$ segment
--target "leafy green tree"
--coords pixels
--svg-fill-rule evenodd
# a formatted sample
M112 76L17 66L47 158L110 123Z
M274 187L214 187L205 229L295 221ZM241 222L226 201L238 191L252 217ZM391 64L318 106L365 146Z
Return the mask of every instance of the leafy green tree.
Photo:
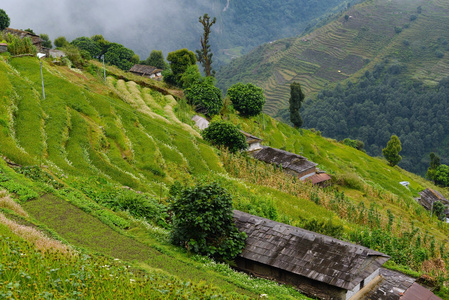
M197 65L196 64L188 67L181 77L180 84L183 89L186 89L192 86L192 85L201 83L204 79L204 77L202 77Z
M290 116L290 120L294 125L296 127L300 127L303 125L303 121L301 117L299 112L303 101L304 101L305 96L303 92L302 91L300 83L296 82L293 82L290 86L290 93L291 95L289 101Z
M116 66L121 69L126 71L130 69L135 63L135 53L131 50L127 48L120 44L113 43L111 47L108 50L105 55L105 62L109 63Z
M142 64L156 67L156 68L164 70L168 69L168 65L164 58L163 54L161 50L153 50L147 59L141 62Z
M446 218L445 212L444 214L446 208L445 208L444 204L439 201L435 201L433 205L433 213L440 221L444 221Z
M42 45L44 47L51 49L53 46L51 41L48 35L49 34L40 34L40 38L43 40Z
M202 131L202 135L205 140L209 141L213 144L217 146L224 146L234 153L238 151L247 149L248 145L245 137L235 125L229 122L223 121L218 121L214 122L211 122L207 128Z
M358 140L354 140L347 138L343 140L343 144L344 144L348 146L352 147L360 151L365 152L367 152L364 149L364 145L363 141Z
M101 48L98 43L87 37L79 37L70 42L72 43L71 44L77 47L82 50L89 52L90 56L94 58L99 58L101 53Z
M441 161L440 157L433 152L431 152L429 156L430 156L430 165L427 171L426 176L429 180L434 180L436 169L441 165Z
M442 164L436 168L434 179L435 183L436 184L443 187L449 187L449 166Z
M212 79L212 77L208 77L201 82L192 84L190 87L184 90L186 98L188 99L190 103L196 105L196 110L210 116L218 114L223 106L223 102L220 88L215 87Z
M179 189L172 189L175 193L171 207L173 214L173 228L171 234L171 239L172 243L179 246L186 247L188 251L220 259L232 259L242 252L245 245L246 234L237 229L233 220L232 201L231 195L217 183L199 184L193 187L187 187Z
M102 35L95 35L91 37L91 41L92 40L97 43L101 50L99 57L99 58L103 56L108 50L112 45L112 43L111 43L105 39Z
M171 70L173 74L175 81L179 84L182 74L186 71L189 66L196 64L196 58L194 53L185 48L181 49L168 53L167 59L170 65Z
M241 83L237 83L232 86L228 89L227 94L233 104L234 108L238 111L244 116L253 116L257 115L262 112L263 106L265 103L265 97L262 89L250 83L245 84Z
M9 27L10 23L10 19L9 17L3 9L0 9L0 31L4 30L5 28Z
M55 47L60 48L67 46L69 43L65 37L64 36L61 36L57 37L54 41L54 43Z
M206 76L212 76L216 73L212 69L211 64L212 66L212 58L213 54L211 51L209 41L209 37L211 30L212 25L216 23L216 19L215 16L211 22L209 15L205 13L203 17L199 16L199 21L203 26L204 33L201 39L201 49L196 51L196 55L198 62L200 62L203 67Z
M382 149L382 152L387 161L389 162L390 166L394 166L398 164L402 159L402 158L399 154L399 153L402 149L400 140L399 139L396 135L393 135L388 143L386 148Z

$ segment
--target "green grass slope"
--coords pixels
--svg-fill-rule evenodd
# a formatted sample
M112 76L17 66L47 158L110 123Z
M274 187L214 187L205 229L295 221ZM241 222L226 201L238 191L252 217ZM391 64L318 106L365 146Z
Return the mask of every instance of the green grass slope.
M410 1L394 0L369 0L353 6L334 21L304 36L283 40L262 46L242 58L236 59L217 73L218 83L224 89L239 81L255 83L264 88L268 102L263 111L273 116L288 105L290 83L295 81L300 82L306 95L310 96L327 85L360 76L366 70L372 69L375 64L386 59L391 63L400 63L406 67L408 77L422 81L428 84L434 84L447 75L449 60L447 53L447 43L449 36L444 24L449 24L448 14L449 4L444 1L434 1L414 0ZM417 7L421 7L420 14Z
M299 181L276 168L256 161L245 155L234 155L213 148L201 139L189 118L195 113L180 99L169 94L180 95L179 91L171 91L162 85L152 88L150 80L130 81L127 74L117 73L111 68L106 82L93 73L43 63L47 99L41 97L39 64L36 58L26 57L7 60L0 57L0 153L7 160L0 160L0 190L7 190L16 204L21 204L26 214L0 199L0 214L20 225L38 228L89 257L87 264L93 273L79 275L106 281L94 266L108 264L99 256L119 258L137 270L140 277L135 279L127 273L116 277L124 284L118 291L125 293L129 287L128 282L156 278L155 293L174 293L172 299L180 299L184 293L195 299L204 284L212 285L211 293L230 298L248 297L253 298L261 294L280 299L306 298L293 289L234 272L227 266L190 253L169 243L170 218L167 209L169 188L177 180L185 184L217 181L232 194L235 208L265 217L364 245L391 255L389 267L405 271L415 276L426 275L444 295L447 270L443 265L448 261L447 238L449 227L432 216L413 199L425 187L436 188L432 184L397 167L389 167L385 160L372 157L311 131L294 129L267 116L245 119L233 114L223 115L242 129L264 139L264 144L301 154L314 161L333 177L334 187L321 189ZM0 293L8 293L20 290L26 296L36 284L43 293L51 293L61 298L74 291L71 285L62 285L29 275L35 281L25 282L26 276L11 278L0 272ZM10 228L0 227L0 234L14 240L13 244L0 240L0 246L9 255L14 255L15 243L23 243L21 236ZM70 282L70 268L81 262L65 263L48 266L50 275L57 271L62 282ZM93 295L88 284L81 279L78 292L85 297ZM36 243L30 242L28 255L33 257ZM401 186L398 181L410 181L410 190ZM16 269L27 273L26 265Z

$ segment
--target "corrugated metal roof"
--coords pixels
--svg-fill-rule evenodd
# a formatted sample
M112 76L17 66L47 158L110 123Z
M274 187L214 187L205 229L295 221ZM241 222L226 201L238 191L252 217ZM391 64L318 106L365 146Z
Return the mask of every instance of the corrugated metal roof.
M420 285L416 283L414 283L404 294L400 299L401 300L442 300L441 298L437 296L427 289Z
M278 149L269 147L264 147L260 150L252 152L253 157L264 162L278 165L281 165L283 169L289 169L294 171L298 173L302 173L311 169L316 168L317 164L309 161L304 157L293 153Z
M318 173L320 174L315 174L311 176L306 178L305 181L309 181L313 184L316 184L321 183L326 181L331 180L331 178L328 174L324 173Z
M449 202L442 194L435 190L428 188L427 189L419 193L421 197L419 201L422 206L423 206L428 210L430 210L433 202L440 201L445 205L449 205Z
M284 224L235 210L234 216L238 229L245 232L248 236L245 248L240 257L292 272L299 275L345 289L351 290L364 279L370 275L389 259L388 255L358 245L349 243L327 236L319 234L297 227Z

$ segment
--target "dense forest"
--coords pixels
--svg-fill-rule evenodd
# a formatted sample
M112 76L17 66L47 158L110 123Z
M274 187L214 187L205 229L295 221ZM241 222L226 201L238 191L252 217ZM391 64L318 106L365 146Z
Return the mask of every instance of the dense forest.
M449 90L449 78L444 79L435 87L428 87L419 82L404 79L401 75L403 66L395 64L389 65L385 62L377 65L372 72L366 71L365 76L356 83L348 82L346 86L338 85L334 88L321 91L318 95L316 101L307 100L301 112L305 127L320 130L326 136L341 140L347 137L360 140L365 143L365 148L370 155L382 156L382 151L393 134L397 135L402 143L402 160L399 165L407 170L424 175L429 165L429 153L434 152L439 154L443 159L448 157L449 151Z

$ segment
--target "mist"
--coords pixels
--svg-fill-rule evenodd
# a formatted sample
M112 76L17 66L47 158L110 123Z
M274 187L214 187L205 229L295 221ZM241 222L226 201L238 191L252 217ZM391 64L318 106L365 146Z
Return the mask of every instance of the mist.
M213 1L201 0L186 1L178 0L130 0L126 1L110 0L79 0L75 1L63 0L1 0L0 7L7 13L11 20L10 28L23 29L31 28L37 34L47 33L52 41L59 36L64 36L70 41L78 37L85 36L90 37L96 34L102 34L108 41L120 43L136 52L142 60L146 58L152 50L163 50L165 56L170 51L182 48L188 48L192 50L199 48L199 41L201 33L201 25L198 21L198 17L211 11Z

